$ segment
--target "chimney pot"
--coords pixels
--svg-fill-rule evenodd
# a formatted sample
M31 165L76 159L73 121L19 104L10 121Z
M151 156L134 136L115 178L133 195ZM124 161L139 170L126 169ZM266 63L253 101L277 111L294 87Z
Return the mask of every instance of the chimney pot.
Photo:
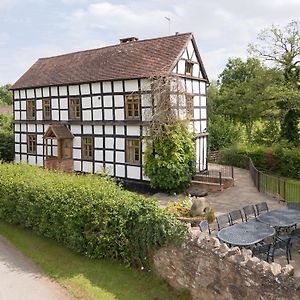
M138 41L138 38L136 37L126 37L128 38L124 38L120 39L120 44L125 43L131 42Z

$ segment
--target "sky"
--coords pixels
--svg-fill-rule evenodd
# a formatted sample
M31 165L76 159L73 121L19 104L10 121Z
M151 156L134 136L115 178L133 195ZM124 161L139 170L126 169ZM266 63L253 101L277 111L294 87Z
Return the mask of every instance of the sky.
M104 1L92 0L0 0L0 85L7 83L14 83L38 58L105 46L119 43L120 38L133 36L143 39L169 35L177 33L193 32L203 61L210 80L216 79L222 71L230 57L247 57L247 45L251 42L255 42L258 33L263 29L269 27L273 24L283 26L293 20L300 21L300 0L165 0L108 0Z

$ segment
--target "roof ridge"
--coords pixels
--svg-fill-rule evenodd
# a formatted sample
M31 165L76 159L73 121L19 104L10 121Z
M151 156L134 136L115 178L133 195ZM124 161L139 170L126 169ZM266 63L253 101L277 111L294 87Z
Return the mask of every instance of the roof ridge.
M68 55L82 53L96 51L101 49L105 49L110 48L117 47L121 45L125 45L128 43L121 44L123 43L119 43L119 44L110 45L102 47L89 49L72 52L61 54L51 56L47 57L42 57L37 60L45 60L59 57L68 56ZM169 38L179 36L188 35L192 35L192 32L185 32L187 33L182 33L178 34L165 36L153 38L151 38L140 40L135 41L129 44L145 42L150 41L156 40Z

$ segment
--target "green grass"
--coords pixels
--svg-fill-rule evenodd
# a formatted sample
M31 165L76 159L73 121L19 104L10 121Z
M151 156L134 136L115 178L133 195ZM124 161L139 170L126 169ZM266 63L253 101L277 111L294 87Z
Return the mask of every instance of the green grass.
M131 269L115 261L99 260L90 259L82 255L75 253L53 241L36 235L30 231L17 226L8 224L0 221L0 234L6 238L34 262L50 277L54 279L61 285L67 289L76 299L99 299L103 300L120 299L158 300L171 299L190 299L189 295L186 291L178 292L173 289L163 281L159 279L151 272L147 273Z
M279 180L279 177L273 176L266 174L262 174L260 178L260 186L262 191L271 192L269 193L275 194L279 194L287 201L296 202L300 202L300 180L285 178L280 178Z

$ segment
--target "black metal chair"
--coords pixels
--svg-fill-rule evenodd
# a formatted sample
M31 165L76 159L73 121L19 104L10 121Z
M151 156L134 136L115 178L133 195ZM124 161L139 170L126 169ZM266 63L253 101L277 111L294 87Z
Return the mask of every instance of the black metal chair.
M257 244L252 250L252 257L254 257L254 256L266 261L269 262L269 257L270 249L272 245L272 244L262 242L264 243Z
M241 210L234 210L230 212L229 211L230 221L232 225L236 223L236 221L242 220L240 221L244 222L244 221Z
M221 229L226 227L230 225L230 221L229 216L228 214L223 214L221 215L216 217L217 227L218 225L218 230L222 230Z
M250 219L255 218L256 218L256 213L255 209L253 205L248 205L244 207L243 206L243 210L246 222L248 222Z
M266 202L260 202L262 203L255 204L256 209L257 213L257 215L259 215L263 212L268 212L269 210L268 206Z
M280 239L285 241L290 239L290 247L292 247L293 243L298 242L300 241L300 228L296 228L294 227L295 229L290 232L292 233L280 235Z
M268 262L271 260L273 263L274 261L275 256L279 256L284 255L286 256L287 262L289 265L289 261L293 258L291 258L291 253L290 249L291 245L291 238L284 240L283 240L277 236L273 238L273 242L263 242L255 246L252 250L252 256L254 256L264 260Z
M274 242L271 247L269 251L269 259L270 257L273 263L274 261L274 257L277 256L285 254L287 261L288 265L290 263L288 262L292 259L291 254L291 249L290 251L291 245L291 237L284 240L277 236L277 237L274 238Z
M211 230L209 224L207 220L203 220L199 223L198 227L199 226L201 232L209 232L207 233L211 234Z

